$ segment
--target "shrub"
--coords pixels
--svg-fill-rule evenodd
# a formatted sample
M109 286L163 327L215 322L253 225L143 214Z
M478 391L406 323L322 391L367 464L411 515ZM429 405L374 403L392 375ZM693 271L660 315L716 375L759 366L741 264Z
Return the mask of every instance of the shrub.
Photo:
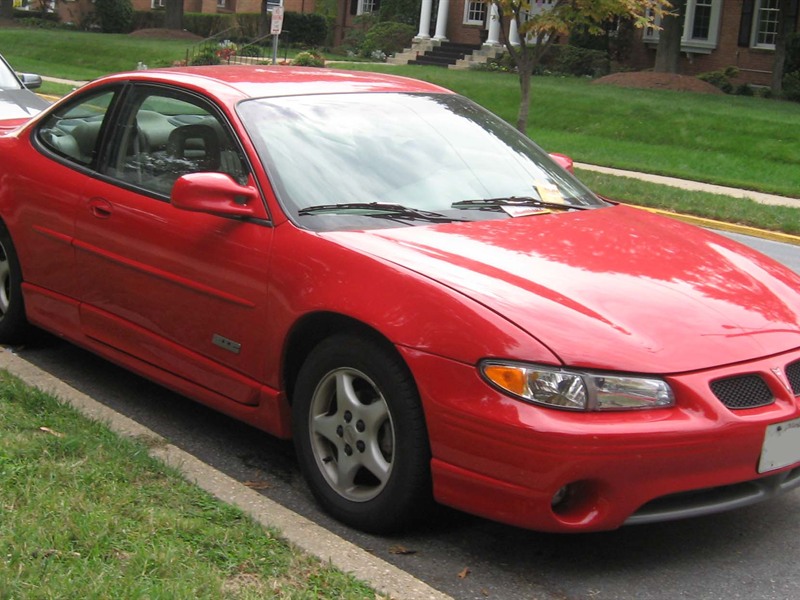
M783 94L786 99L797 102L800 102L800 70L785 74L782 81L783 90Z
M598 77L606 75L610 72L610 59L605 51L583 48L568 45L552 46L549 53L544 58L541 64L542 69L555 73L581 77L585 76Z
M309 48L314 48L323 45L328 35L328 26L324 17L317 14L305 14L293 12L287 12L284 17L283 29L288 33L288 38L291 44Z
M184 13L183 26L188 31L204 38L208 38L217 33L225 31L235 26L235 16L231 14L195 13Z
M381 22L390 22L402 23L414 26L417 22L420 11L420 4L419 0L383 0L380 4L379 17Z
M165 20L165 12L158 10L151 10L147 11L134 11L132 22L132 30L158 28L163 28Z
M94 8L97 21L102 32L107 33L126 33L132 30L133 20L133 9L131 0L95 0Z
M291 63L295 66L320 67L324 67L324 58L316 52L305 51L297 54Z
M381 54L384 56L401 51L406 47L410 45L411 40L416 33L416 28L412 25L395 22L383 22L375 25L368 30L359 49L361 55L365 57L374 57Z
M189 65L195 66L210 65L215 65L220 64L221 60L214 45L206 45L199 50L189 61Z
M702 73L697 76L700 80L710 83L724 92L729 94L734 92L734 87L730 80L737 77L739 75L739 71L736 67L730 66L722 70Z

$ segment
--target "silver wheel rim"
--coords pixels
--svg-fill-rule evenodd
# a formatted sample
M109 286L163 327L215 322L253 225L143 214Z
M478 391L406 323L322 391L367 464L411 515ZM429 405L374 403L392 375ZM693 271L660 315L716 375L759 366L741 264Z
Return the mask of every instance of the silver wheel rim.
M347 500L358 502L366 502L378 496L387 484L392 472L395 443L394 429L388 406L379 389L366 375L353 368L341 368L330 372L319 383L312 398L309 416L309 432L312 449L318 468L331 488Z
M0 243L0 320L4 317L7 312L9 307L10 285L10 268L8 258L4 247Z

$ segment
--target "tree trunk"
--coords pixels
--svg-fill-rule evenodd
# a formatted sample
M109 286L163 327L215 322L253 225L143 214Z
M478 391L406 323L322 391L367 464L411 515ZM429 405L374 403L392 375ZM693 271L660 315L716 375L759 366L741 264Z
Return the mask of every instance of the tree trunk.
M661 20L661 24L654 68L654 72L667 73L678 73L680 69L681 38L683 33L685 9L687 0L672 0L673 10Z
M0 18L5 19L13 19L13 0L0 0Z
M520 93L521 91L520 103L517 120L516 127L520 132L527 135L527 123L529 114L530 98L530 91L532 75L532 67L529 60L522 60L517 63L519 74ZM526 63L524 66L520 63Z
M183 28L183 19L184 7L183 0L166 0L165 21L165 29L182 30Z
M263 37L270 33L271 25L271 21L270 14L268 10L268 5L267 0L262 0L261 5L261 14L259 22L259 28L258 33L259 37Z
M779 96L782 92L782 84L786 59L787 41L793 31L793 24L789 18L792 0L779 0L778 8L779 8L777 28L777 32L771 84L771 90L774 95Z

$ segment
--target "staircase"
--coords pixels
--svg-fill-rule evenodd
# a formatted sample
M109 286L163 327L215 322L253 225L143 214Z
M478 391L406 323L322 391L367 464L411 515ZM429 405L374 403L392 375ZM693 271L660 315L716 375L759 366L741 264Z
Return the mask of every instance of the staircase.
M435 46L413 60L410 60L408 64L438 66L447 68L451 65L455 65L458 60L462 60L468 55L481 49L480 45L457 44L450 42L442 42L441 45Z
M387 62L391 64L404 64L437 66L445 68L460 69L469 69L472 64L486 62L503 53L502 46L487 46L441 42L428 39L426 40L414 40L412 47L389 58Z

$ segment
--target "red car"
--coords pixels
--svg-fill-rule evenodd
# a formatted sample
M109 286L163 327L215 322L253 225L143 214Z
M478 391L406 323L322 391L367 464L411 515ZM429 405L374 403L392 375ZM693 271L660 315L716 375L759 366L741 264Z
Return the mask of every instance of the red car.
M800 485L800 277L757 253L713 233L598 198L526 137L463 97L427 83L386 75L286 68L204 67L117 74L90 83L0 140L0 242L3 251L0 335L5 342L22 340L30 322L205 404L283 438L293 437L303 472L314 495L329 513L355 527L377 532L396 530L421 519L434 501L506 523L544 531L577 532L712 513L762 500Z

